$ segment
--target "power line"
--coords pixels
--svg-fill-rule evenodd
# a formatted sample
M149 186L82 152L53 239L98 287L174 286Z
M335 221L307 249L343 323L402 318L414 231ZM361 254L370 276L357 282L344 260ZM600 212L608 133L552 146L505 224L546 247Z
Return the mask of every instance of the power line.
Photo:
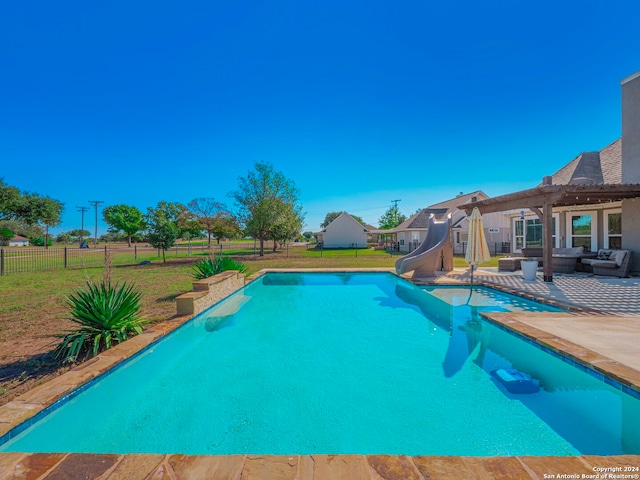
M395 199L397 200L392 200L391 203L394 203L394 208L398 208L397 207L398 202L403 201L400 199Z
M97 238L98 218L98 208L99 204L104 203L104 201L89 201L90 205L94 206L95 208L95 225L94 244L94 248L97 248Z

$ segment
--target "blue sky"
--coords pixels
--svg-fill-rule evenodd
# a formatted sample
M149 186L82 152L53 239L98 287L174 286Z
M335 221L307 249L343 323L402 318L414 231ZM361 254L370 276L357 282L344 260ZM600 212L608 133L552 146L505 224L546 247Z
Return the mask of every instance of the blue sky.
M599 150L621 136L620 80L640 69L640 38L637 34L640 1L517 1L327 1L151 2L2 2L0 10L0 178L21 189L50 196L66 203L60 232L81 226L76 206L88 206L88 200L132 204L144 210L162 200L186 203L197 197L211 197L234 206L227 194L257 161L270 162L299 187L308 230L317 230L327 211L348 210L374 225L395 198L403 214L480 188L491 197L535 185L583 151ZM93 213L85 219L93 232Z

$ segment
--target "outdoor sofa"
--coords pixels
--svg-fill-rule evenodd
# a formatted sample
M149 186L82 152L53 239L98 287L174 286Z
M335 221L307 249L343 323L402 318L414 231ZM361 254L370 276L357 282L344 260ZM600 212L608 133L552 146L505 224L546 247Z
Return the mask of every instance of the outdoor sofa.
M579 259L585 256L582 246L570 248L554 248L552 252L553 272L558 273L574 273ZM521 269L521 261L527 259L537 260L539 266L543 266L543 251L542 247L526 247L522 249L522 256L506 257L499 259L497 268L501 271L513 271Z
M628 277L631 266L631 260L633 252L628 250L599 249L597 258L583 258L581 264L591 266L594 275L603 275L621 277Z

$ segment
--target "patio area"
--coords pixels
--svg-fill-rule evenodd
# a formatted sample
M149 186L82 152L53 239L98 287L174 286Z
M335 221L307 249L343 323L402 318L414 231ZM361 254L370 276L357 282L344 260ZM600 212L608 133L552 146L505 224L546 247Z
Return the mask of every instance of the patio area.
M541 269L539 268L535 282L525 281L521 271L508 272L500 271L496 268L484 268L480 267L474 273L474 284L482 284L533 298L539 300L556 304L561 307L577 311L624 315L638 315L640 320L640 277L620 278L595 275L591 273L578 272L571 274L554 273L553 282L544 282ZM457 282L466 283L470 282L470 269L454 269L453 271L438 277L434 282L439 283Z

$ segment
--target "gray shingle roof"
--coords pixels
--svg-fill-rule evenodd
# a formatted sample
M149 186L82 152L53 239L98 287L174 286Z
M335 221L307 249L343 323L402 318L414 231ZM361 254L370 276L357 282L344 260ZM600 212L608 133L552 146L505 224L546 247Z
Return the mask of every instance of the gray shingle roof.
M586 152L582 153L555 173L552 176L552 184L557 185L580 184L592 185L613 184L619 184L622 182L621 167L621 140L620 138L598 152Z

